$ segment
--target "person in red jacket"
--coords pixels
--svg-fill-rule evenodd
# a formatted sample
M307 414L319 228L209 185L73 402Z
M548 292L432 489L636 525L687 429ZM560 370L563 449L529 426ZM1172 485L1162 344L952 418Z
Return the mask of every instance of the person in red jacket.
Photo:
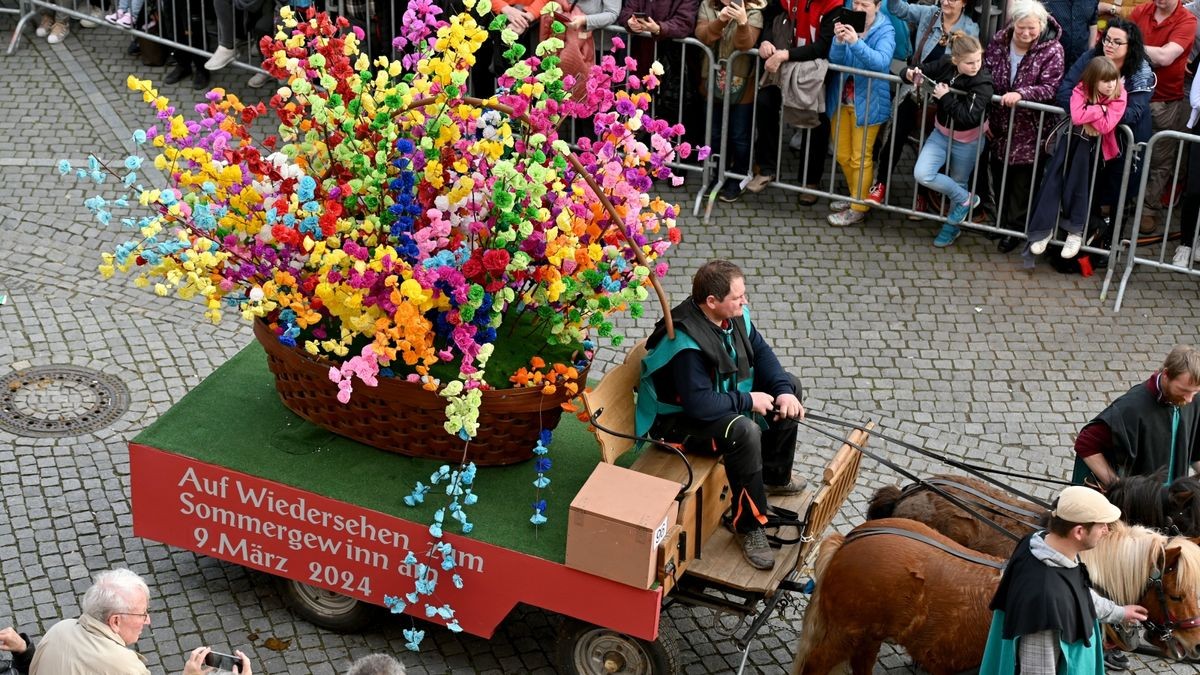
M842 0L780 0L779 4L772 4L763 10L764 26L771 26L777 16L784 14L790 18L794 27L794 36L790 44L774 44L768 37L760 44L759 55L764 61L763 68L769 72L776 72L783 63L827 59L834 40L834 25L840 12L835 10L844 6ZM749 189L758 191L777 174L776 161L781 145L780 131L782 99L779 87L766 87L760 91L757 117L758 141L756 145L756 160L759 176L752 180ZM805 159L798 176L805 187L817 190L823 173L831 134L830 120L827 114L820 114L820 124L806 133L802 152ZM799 201L808 206L817 202L817 196L802 193Z

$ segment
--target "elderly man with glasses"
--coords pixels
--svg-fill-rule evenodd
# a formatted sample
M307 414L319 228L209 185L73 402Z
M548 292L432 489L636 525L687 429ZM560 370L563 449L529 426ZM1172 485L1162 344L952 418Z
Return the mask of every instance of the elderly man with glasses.
M45 634L34 653L29 675L150 675L142 656L130 648L139 638L144 628L150 624L148 586L142 578L128 569L121 568L99 573L82 600L82 613L78 619L68 619L58 622ZM184 666L183 675L200 675L214 671L204 665L204 659L211 650L206 646L192 650ZM242 666L239 673L251 675L249 660L239 650Z

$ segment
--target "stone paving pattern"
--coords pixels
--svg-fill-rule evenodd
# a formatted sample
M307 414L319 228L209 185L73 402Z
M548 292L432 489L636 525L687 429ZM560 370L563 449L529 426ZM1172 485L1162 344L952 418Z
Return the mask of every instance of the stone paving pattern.
M553 673L556 618L533 608L516 611L490 641L432 629L420 654L403 649L405 620L388 619L361 635L336 635L293 617L265 574L132 537L127 441L252 339L248 327L231 319L216 327L205 322L198 307L157 297L120 280L102 281L95 271L100 250L123 238L119 230L99 227L82 208L84 189L52 168L60 157L79 162L91 151L118 161L131 129L152 123L145 107L124 88L127 73L160 80L167 69L149 69L125 54L126 36L112 29L81 30L74 24L71 37L54 47L28 30L18 54L0 60L0 87L7 105L0 121L0 292L10 296L0 310L0 372L51 364L94 368L120 377L131 390L131 411L105 430L73 438L37 439L0 435L0 624L12 623L39 637L57 618L75 616L91 572L126 564L151 582L153 623L137 645L155 672L179 672L183 653L200 644L246 649L258 673L331 675L369 651L393 651L416 673ZM1172 344L1196 339L1200 301L1194 278L1138 270L1120 315L1098 301L1102 277L1063 276L1043 265L1026 272L1015 255L999 255L984 237L969 234L947 251L929 246L937 226L878 214L861 226L834 230L824 224L825 206L799 208L791 194L768 192L716 206L711 224L684 218L685 241L671 257L670 297L684 298L693 267L712 256L734 258L748 273L755 320L786 366L802 376L809 408L856 420L870 419L929 449L1038 476L1066 477L1074 432L1116 395L1151 372ZM665 614L681 634L685 673L735 672L742 657L730 636L738 622L707 610L673 606ZM750 653L746 672L787 673L804 606L803 596L769 623ZM861 521L869 492L898 478L865 460L863 477L836 524L842 531ZM801 468L813 476L830 455L832 443L806 431L798 457ZM902 651L885 646L876 673L916 673ZM212 79L251 100L271 91L244 89L248 72L230 70ZM944 468L893 447L887 454L920 476ZM1137 672L1194 673L1196 667L1134 657ZM184 108L200 98L187 81L161 88ZM651 310L641 322L621 321L630 336L644 335L660 312ZM263 646L269 636L290 642L279 653ZM17 21L2 14L0 34L7 38ZM600 370L621 357L610 349L600 355ZM1032 480L1022 485L1044 496L1052 488Z

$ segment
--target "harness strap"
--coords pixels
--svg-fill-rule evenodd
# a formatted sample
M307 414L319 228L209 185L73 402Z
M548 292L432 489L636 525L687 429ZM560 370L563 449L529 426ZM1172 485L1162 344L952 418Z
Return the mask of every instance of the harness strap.
M966 463L941 455L920 447L881 433L876 429L864 430L867 434L895 444L903 448L910 450L960 469L976 477L1039 506L1049 510L1051 506L1047 502L995 479L989 476ZM834 418L809 410L806 414L806 419L842 427L859 428L861 425L848 422Z
M1005 565L990 559L981 557L948 547L941 542L909 530L889 527L861 527L852 531L845 539L845 543L870 536L883 535L891 535L903 537L926 544L950 554L965 561L1002 571Z
M819 427L813 425L804 420L796 420L799 424L841 443L848 445L868 457L880 463L912 481L923 485L992 529L1015 542L1019 542L1021 537L982 515L962 499L934 485L930 485L925 481L906 469L861 446ZM807 413L806 418L812 415Z
M999 500L993 496L982 492L967 484L947 478L932 478L925 481L931 485L946 488L952 488L971 495L983 501L983 503L973 502L973 504L994 514L1009 518L1033 529L1038 529L1039 525L1035 522L1031 522L1015 516L1022 516L1032 519L1040 519L1043 515ZM911 484L902 491L902 496L906 496L928 488L920 484Z

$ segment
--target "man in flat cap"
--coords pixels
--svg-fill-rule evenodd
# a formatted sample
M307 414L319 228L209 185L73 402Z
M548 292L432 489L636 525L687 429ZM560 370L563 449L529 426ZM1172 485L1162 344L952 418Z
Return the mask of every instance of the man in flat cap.
M1098 622L1115 623L1147 619L1146 609L1137 605L1119 606L1093 591L1086 570L1078 556L1080 552L1094 548L1109 533L1109 525L1120 518L1121 512L1100 493L1086 486L1070 486L1062 491L1052 511L1048 530L1034 532L1020 541L1006 567L991 605L994 614L979 675L1062 675L1104 672L1103 641Z

